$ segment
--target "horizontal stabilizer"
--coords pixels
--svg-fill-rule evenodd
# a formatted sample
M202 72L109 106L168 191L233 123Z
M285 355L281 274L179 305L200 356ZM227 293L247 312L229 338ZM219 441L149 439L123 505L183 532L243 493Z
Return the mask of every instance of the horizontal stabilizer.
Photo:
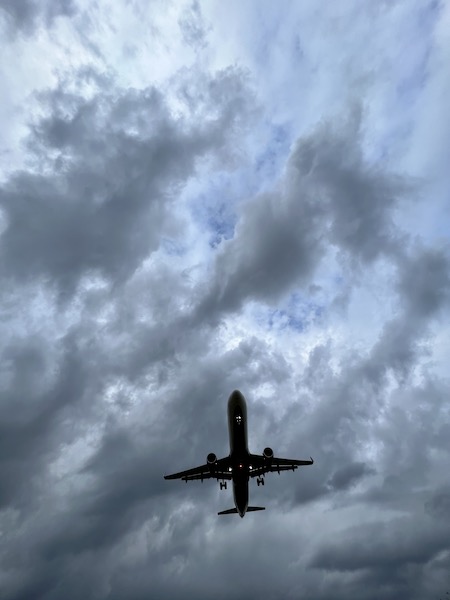
M225 510L220 512L218 512L218 515L232 514L236 514L238 512L236 508L232 508L232 509Z
M254 511L266 510L265 509L265 507L262 507L250 506L247 508L247 512Z

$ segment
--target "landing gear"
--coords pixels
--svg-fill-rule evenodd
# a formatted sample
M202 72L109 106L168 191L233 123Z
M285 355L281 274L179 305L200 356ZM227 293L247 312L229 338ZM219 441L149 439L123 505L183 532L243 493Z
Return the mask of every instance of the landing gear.
M221 481L220 484L220 490L227 489L227 482L225 481Z
M257 477L257 484L258 486L263 485L265 485L265 481L263 477Z

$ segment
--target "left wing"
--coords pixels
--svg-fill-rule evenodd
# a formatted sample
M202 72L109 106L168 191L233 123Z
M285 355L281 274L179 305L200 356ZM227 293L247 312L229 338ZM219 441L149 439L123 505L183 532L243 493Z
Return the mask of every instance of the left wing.
M219 480L232 480L232 474L229 470L231 463L229 456L216 461L213 465L206 464L187 470L173 474L164 476L165 479L181 479L184 481L199 480L203 481L205 479L213 478Z
M256 477L269 472L278 472L290 470L294 471L300 466L312 465L314 462L312 458L309 460L305 460L289 459L273 457L268 459L260 455L250 454L250 461L252 468L249 473L250 477Z

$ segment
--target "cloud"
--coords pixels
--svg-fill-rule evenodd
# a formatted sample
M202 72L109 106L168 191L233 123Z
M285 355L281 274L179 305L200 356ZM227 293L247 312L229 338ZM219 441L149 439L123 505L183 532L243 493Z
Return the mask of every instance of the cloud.
M364 462L355 462L338 469L329 480L329 485L336 490L344 490L356 484L358 480L367 475L374 474L375 470L368 467Z
M433 41L446 12L402 3L365 10L350 0L329 11L292 4L277 12L266 3L246 3L245 12L212 4L119 2L114 5L23 3L2 12L6 37L5 63L11 109L0 119L14 141L15 164L3 153L5 168L0 186L0 472L1 586L6 600L76 598L261 598L436 598L448 582L448 394L446 337L449 293L449 257L445 238L447 214L434 221L444 200L436 186L424 186L414 165L434 151L422 146L425 118L417 107L439 87L442 78ZM250 451L259 453L269 444L279 456L316 459L313 466L266 478L265 487L250 484L250 501L268 508L243 519L217 518L216 511L232 507L232 495L211 482L165 482L162 475L203 463L208 453L229 454L226 401L233 388L241 389L248 402ZM433 78L422 77L432 64Z
M22 0L18 1L10 0L4 0L0 8L3 12L3 17L10 26L12 25L13 31L21 31L28 35L32 35L37 28L43 23L46 27L50 27L55 19L60 16L72 17L76 12L76 8L73 0L66 0L46 1L36 3L31 0Z
M443 486L434 494L433 494L432 498L425 503L425 509L428 514L440 521L444 520L449 518L450 512L450 488Z
M179 20L179 24L182 34L184 42L194 48L198 47L201 48L205 47L206 43L206 29L200 8L198 2L191 2L191 5L185 8L183 13Z
M57 425L64 411L82 401L85 392L88 388L85 365L81 359L76 342L70 334L57 343L58 358L51 360L47 348L47 340L37 337L33 340L28 337L22 340L17 339L2 351L2 360L10 371L11 383L3 394L1 410L2 449L0 463L1 477L3 482L0 503L3 507L9 506L20 509L33 503L34 495L32 490L40 491L39 476L46 467L46 462L58 441Z
M393 213L407 186L406 182L378 171L364 161L361 150L360 112L352 109L347 120L338 126L331 122L320 125L312 134L298 140L289 158L283 180L272 190L247 201L241 209L232 239L223 241L217 253L210 287L198 309L199 314L206 316L213 311L237 311L245 301L252 300L274 304L294 289L303 289L312 284L321 262L334 246L351 262L357 265L367 265L381 257L402 256L401 243L405 243L401 232L393 223Z
M448 531L430 529L419 524L414 528L409 520L398 518L387 523L379 522L368 524L362 524L357 528L351 529L344 533L338 545L331 543L325 548L318 552L313 559L312 566L326 570L355 571L374 567L385 573L406 571L408 565L423 564L429 560L447 546L446 538Z
M450 287L450 260L447 252L440 248L419 248L407 257L401 266L399 286L399 291L406 306L409 317L415 320L418 326L424 320L439 316L442 310L448 307Z
M1 267L4 277L26 281L40 277L47 278L58 286L61 292L70 296L84 272L120 280L130 276L143 260L158 248L161 238L167 230L168 217L176 208L176 194L182 184L194 174L197 162L208 154L221 153L239 114L239 105L231 112L226 96L228 87L232 87L236 99L239 86L243 84L240 74L230 72L217 74L217 79L202 83L213 93L214 117L210 118L203 114L200 121L184 123L173 117L160 91L151 88L140 91L104 88L91 98L66 93L62 87L47 93L47 103L51 113L36 124L28 142L37 165L46 164L43 172L17 172L0 190L0 200L7 226L1 240L2 254ZM91 80L91 72L80 73L81 80ZM51 169L51 175L46 174L45 168Z

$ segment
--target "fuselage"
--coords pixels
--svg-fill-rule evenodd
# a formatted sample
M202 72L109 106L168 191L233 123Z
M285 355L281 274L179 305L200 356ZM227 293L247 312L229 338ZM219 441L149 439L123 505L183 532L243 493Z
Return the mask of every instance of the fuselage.
M248 506L249 494L248 490L249 478L249 455L247 439L247 412L246 403L243 395L238 390L234 390L230 396L228 402L228 421L230 448L230 456L232 464L233 488L233 495L236 508L240 516L244 516Z

